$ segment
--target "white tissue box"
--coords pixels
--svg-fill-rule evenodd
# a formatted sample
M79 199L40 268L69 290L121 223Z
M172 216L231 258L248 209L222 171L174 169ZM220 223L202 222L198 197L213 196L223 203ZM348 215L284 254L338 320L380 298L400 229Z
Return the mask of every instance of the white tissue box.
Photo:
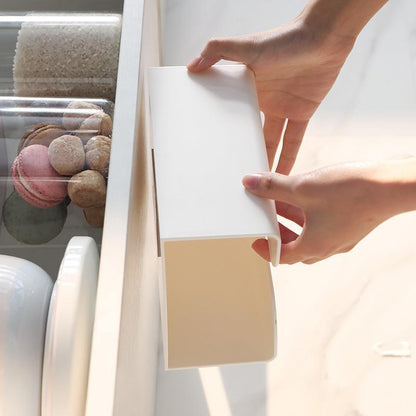
M165 365L167 369L272 360L276 352L276 324L274 295L270 266L252 250L251 245L256 238L268 237L273 264L277 263L280 250L280 239L273 202L255 197L244 189L241 181L245 174L269 170L253 75L244 65L216 66L200 74L189 74L185 67L149 68L149 84L160 251L162 266L160 293Z

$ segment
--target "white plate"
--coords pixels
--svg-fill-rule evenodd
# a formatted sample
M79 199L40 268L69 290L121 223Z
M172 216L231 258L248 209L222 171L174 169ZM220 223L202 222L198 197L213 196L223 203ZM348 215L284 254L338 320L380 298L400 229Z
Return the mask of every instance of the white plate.
M45 344L42 393L42 416L76 416L84 414L94 314L99 262L99 256L95 241L89 237L73 237L68 244L53 291L49 312Z
M10 256L0 255L0 415L40 416L41 401L42 367L45 334L49 305L53 282L49 275L38 266L26 260Z

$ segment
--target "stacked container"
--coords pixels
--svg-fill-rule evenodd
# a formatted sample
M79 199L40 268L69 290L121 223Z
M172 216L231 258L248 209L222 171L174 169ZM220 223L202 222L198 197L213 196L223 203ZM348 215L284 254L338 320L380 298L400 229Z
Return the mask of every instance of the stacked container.
M121 16L107 14L29 14L0 16L0 313L0 415L84 415L101 239L105 212L106 195L112 140L112 123L117 72ZM26 396L23 400L18 398L23 390Z

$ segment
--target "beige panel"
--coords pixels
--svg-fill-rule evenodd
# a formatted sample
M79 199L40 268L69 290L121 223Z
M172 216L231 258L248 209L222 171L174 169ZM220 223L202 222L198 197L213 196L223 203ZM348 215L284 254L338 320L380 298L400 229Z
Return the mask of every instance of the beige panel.
M274 296L269 265L251 250L252 238L226 239L174 241L164 243L167 305L168 345L168 368L210 365L220 363L234 363L252 361L264 361L273 358L275 351L275 319Z

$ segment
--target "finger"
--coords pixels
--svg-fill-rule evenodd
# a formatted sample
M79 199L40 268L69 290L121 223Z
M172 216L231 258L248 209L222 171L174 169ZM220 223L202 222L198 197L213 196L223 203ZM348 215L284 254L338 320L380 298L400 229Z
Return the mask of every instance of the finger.
M287 175L289 174L294 164L305 132L308 124L309 120L303 121L288 120L284 134L283 141L282 149L277 168L275 172L281 173Z
M252 174L244 176L243 181L243 185L252 193L260 197L282 201L297 206L299 205L294 190L294 178L276 173L268 172L264 172L266 173Z
M316 257L311 258L306 260L303 260L302 263L310 265L318 262L322 260L323 260L323 259Z
M241 62L249 65L256 53L256 49L252 37L248 36L239 36L241 37L223 38L215 38L210 40L206 45L200 56L191 61L187 66L189 71L194 72L199 72L204 70L215 64L217 62L222 59Z
M280 263L285 264L293 264L299 262L308 261L313 257L309 251L308 253L308 246L304 242L303 236L305 229L305 227L302 232L298 238L288 243L282 244L281 248L280 259Z
M344 254L350 251L354 246L350 246L352 245L345 247L344 247L334 251L329 254L325 255L327 256L317 257L313 257L307 260L302 261L303 263L308 264L313 264L320 261L327 259L332 256L335 255Z
M282 264L293 264L298 262L304 260L305 256L301 255L300 255L296 249L298 239L285 244L282 244L281 249L279 262Z
M294 222L300 226L303 226L304 222L304 216L303 212L300 208L284 202L280 201L276 201L275 203L276 209L276 213L281 216L286 218Z
M283 244L286 244L297 239L300 236L282 224L279 223L279 228L280 232L281 240Z
M254 251L258 254L264 259L269 262L271 261L268 242L266 239L258 239L253 242L252 247Z
M277 148L280 141L286 120L281 118L274 118L270 116L266 116L264 125L263 129L264 135L269 164L270 169L272 168L276 153Z
M270 263L271 259L268 240L264 239L258 239L253 242L252 247L256 253L260 255L264 259ZM280 233L282 242L284 244L288 243L297 239L299 236L295 233L283 225L279 224Z
M187 68L190 72L200 72L208 68L213 65L221 59L221 57L217 58L212 58L199 56L191 61L192 62L188 63Z

